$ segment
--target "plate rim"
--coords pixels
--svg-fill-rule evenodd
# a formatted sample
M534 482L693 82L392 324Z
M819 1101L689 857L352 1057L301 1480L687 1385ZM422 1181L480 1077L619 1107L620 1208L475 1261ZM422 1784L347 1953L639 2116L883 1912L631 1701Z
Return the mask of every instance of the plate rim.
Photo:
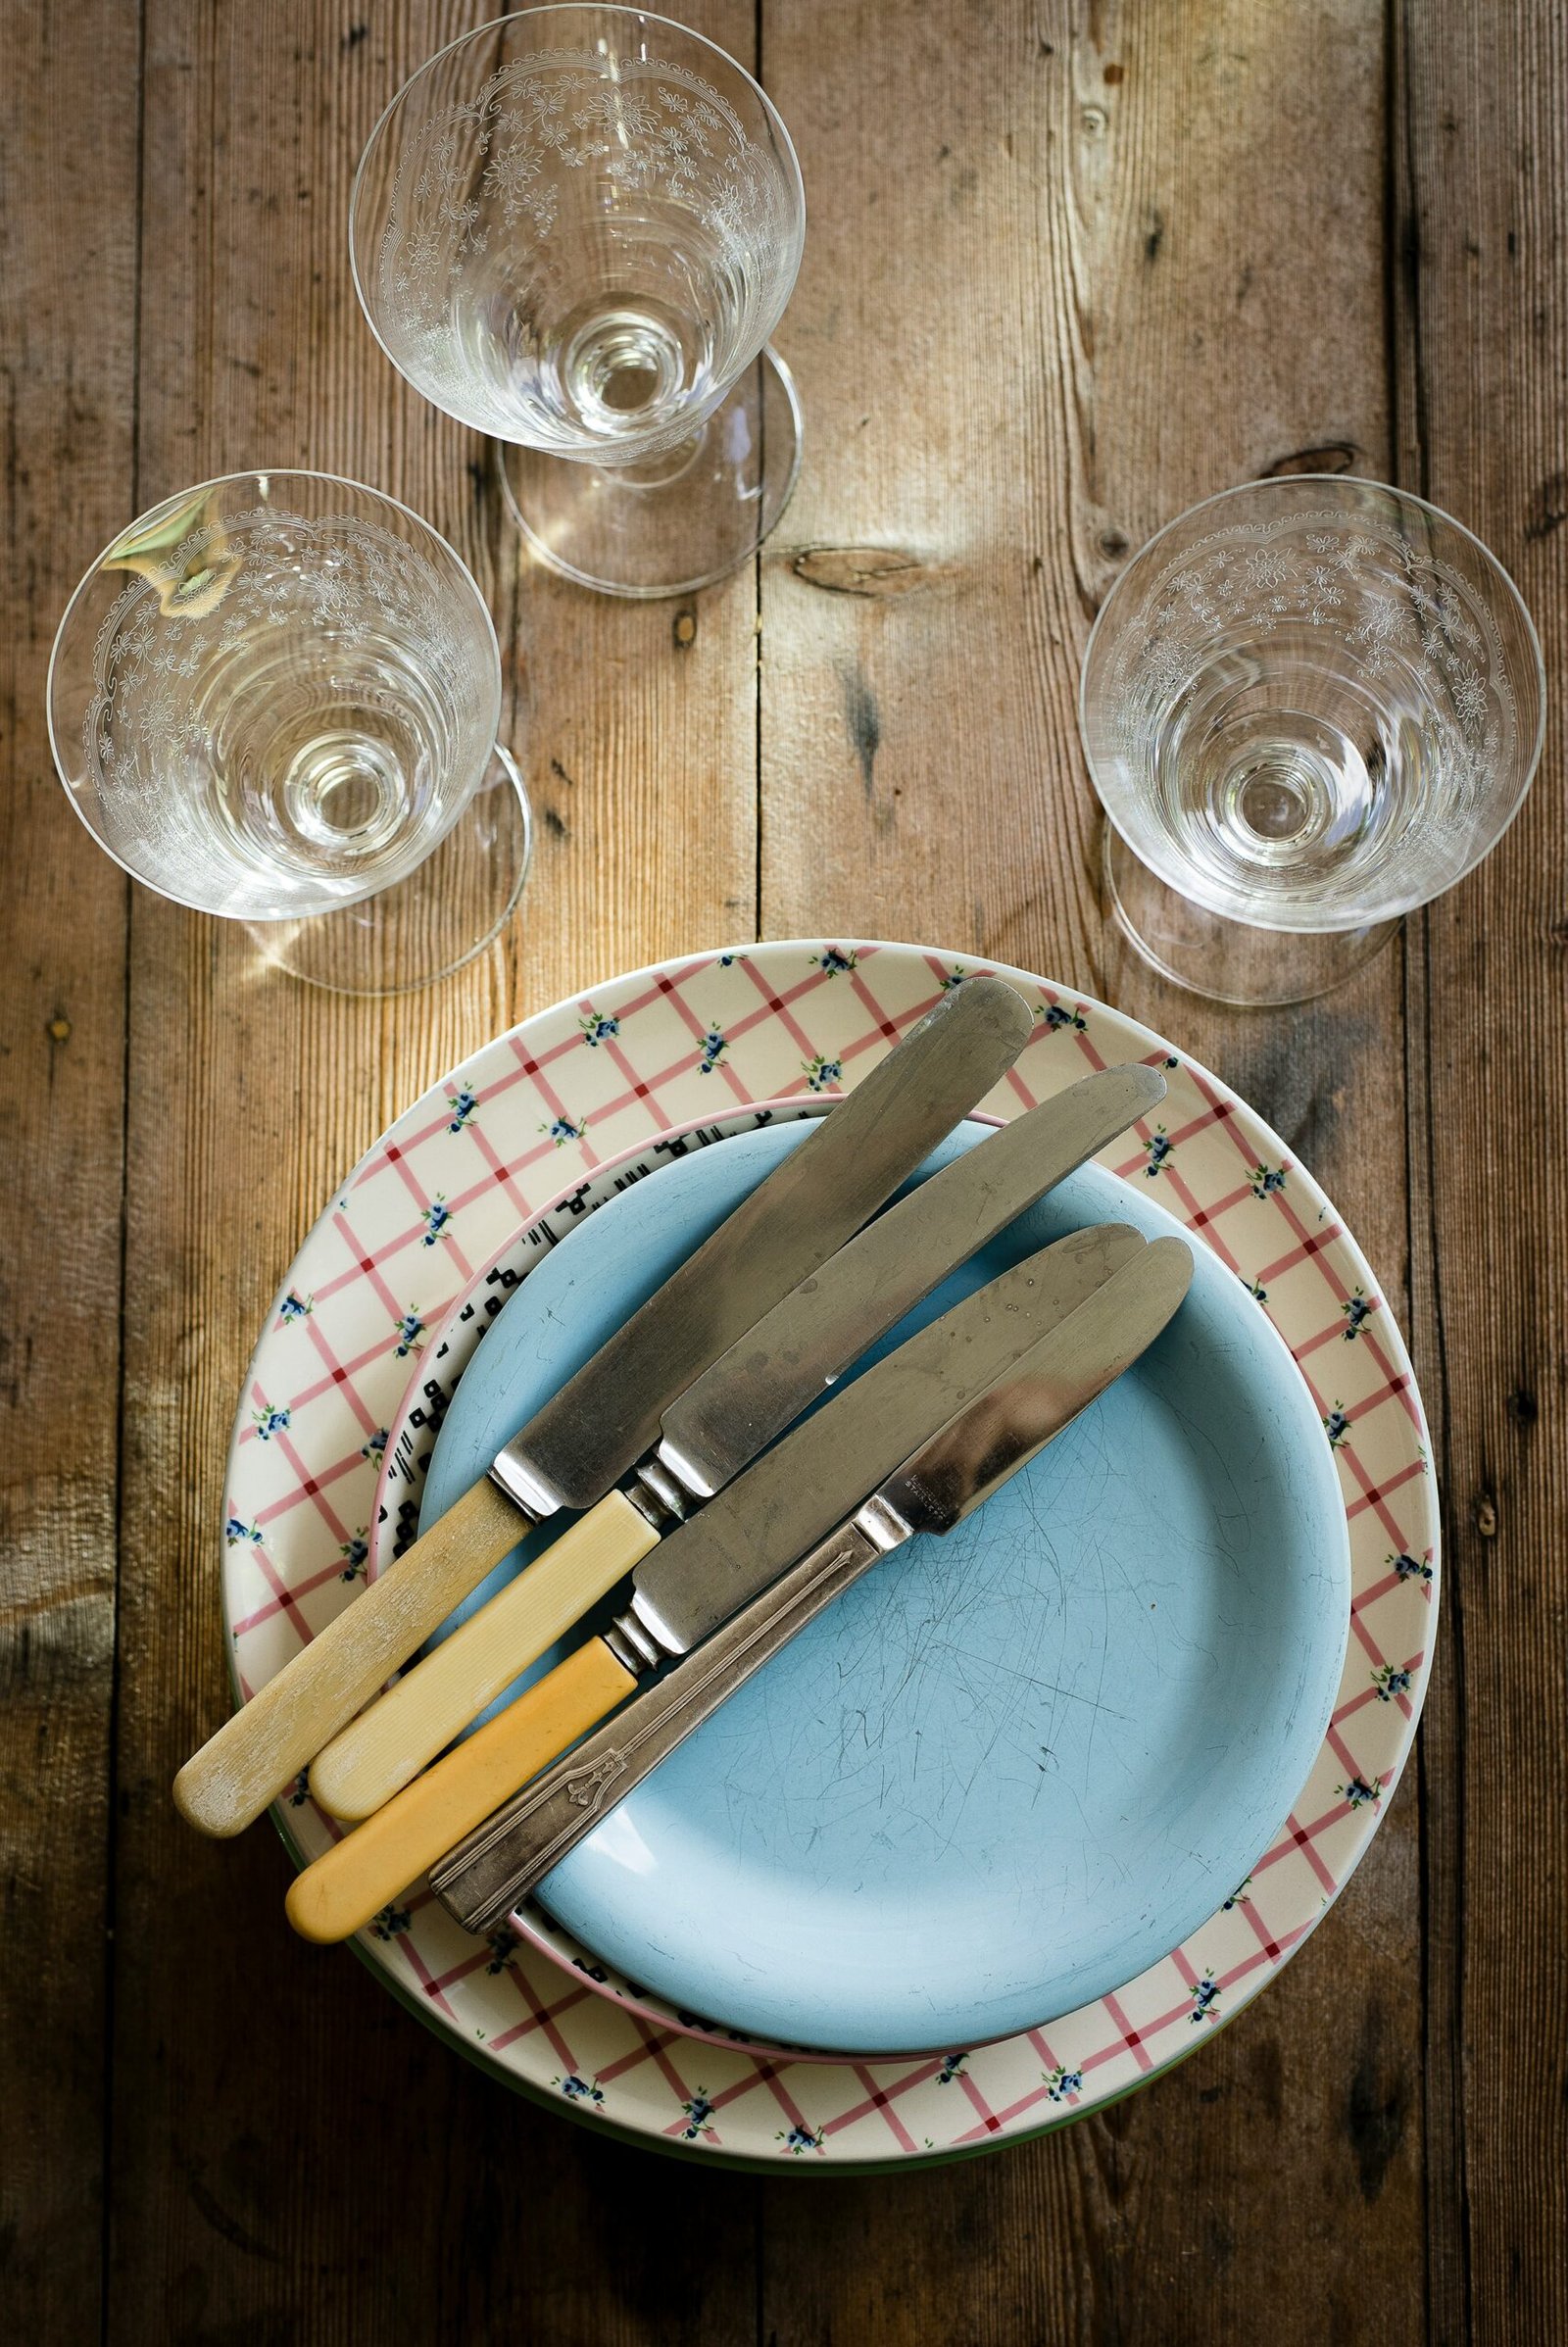
M934 984L947 985L967 974L995 973L1057 1006L1070 1002L1081 1026L1085 1014L1105 1020L1123 1035L1137 1038L1146 1056L1157 1051L1192 1076L1211 1107L1216 1100L1242 1111L1255 1134L1267 1141L1295 1171L1323 1217L1334 1212L1321 1187L1261 1115L1196 1057L1176 1051L1158 1033L1088 992L995 959L907 941L808 937L737 943L665 957L574 991L480 1044L421 1093L359 1158L350 1174L329 1197L280 1283L248 1363L227 1462L228 1490L233 1490L240 1440L247 1431L245 1404L296 1274L329 1217L405 1125L444 1100L446 1088L485 1053L557 1025L612 992L621 998L654 980L668 994L705 969L796 956L823 966L832 954L840 967L855 969L862 956L889 955L895 965L913 965ZM1391 1310L1379 1328L1398 1375L1397 1392L1414 1431L1422 1493L1417 1509L1416 1541L1424 1544L1424 1594L1433 1609L1418 1660L1413 1656L1398 1705L1406 1721L1385 1774L1351 1805L1353 1830L1336 1844L1338 1872L1316 1910L1287 1935L1289 1945L1271 1952L1267 1966L1243 1982L1225 2014L1205 2013L1201 2018L1218 2027L1245 2008L1313 1931L1358 1865L1408 1760L1431 1673L1443 1571L1442 1539L1426 1416L1404 1340ZM571 2114L643 2142L663 2141L683 2155L776 2171L778 2153L731 2150L700 2139L675 2141L641 2115L629 2121L568 2106ZM971 2148L984 2149L1047 2132L1112 2099L1108 2081L1102 2090L1033 2125L1016 2113ZM834 2149L823 2164L841 2171L855 2167L883 2172L943 2157L946 2147L928 2142L925 2146L898 2147L862 2161ZM224 1650L236 1694L240 1684L236 1649L235 1558L223 1554ZM479 2057L491 2075L559 2110L561 2098L525 2079L487 2049ZM1376 1289L1364 1251L1343 1219L1335 1215L1335 1237L1351 1266ZM1171 2067L1192 2044L1180 2042L1126 2082L1133 2089ZM422 2017L450 2042L466 2045L456 2027L427 2006ZM284 1838L298 1862L301 1848L282 1814L273 1812ZM396 1988L390 1967L376 1962L377 1975ZM965 2157L972 2145L967 2140L952 2148ZM659 1137L652 1131L641 1138L645 1149Z
M533 1901L574 1947L628 1985L643 1982L630 1996L613 1995L625 2010L634 2007L658 2023L670 2026L651 1997L678 2015L688 2010L709 2015L713 2042L742 2044L763 2056L783 2054L789 2058L847 2063L917 2062L949 2043L955 2032L943 2029L939 2042L847 2046L826 2040L770 2033L726 2017L713 1998L696 1994L684 2001L670 1986L649 1988L644 1973L625 1955L607 1955L591 1929L557 1914L546 1899L536 1895ZM1330 1452L1324 1447L1321 1459L1313 1462L1312 1525L1328 1550L1323 1577L1327 1588L1318 1602L1323 1616L1321 1635L1313 1637L1312 1680L1332 1672L1327 1707L1328 1711L1341 1685L1349 1637L1354 1580L1348 1526ZM1215 1345L1250 1340L1266 1362L1269 1392L1288 1395L1299 1422L1292 1421L1292 1447L1309 1426L1321 1442L1309 1388L1289 1343L1266 1313L1251 1312L1246 1293L1230 1294L1234 1282L1213 1248L1203 1246L1212 1287L1203 1324ZM966 2029L959 2024L957 2031L968 2045L999 2044L1032 2029L1049 2030L1056 2021L1108 1993L1115 1994L1185 1943L1211 1910L1212 1898L1190 1925L1167 1939L1162 1932L1147 1954L1118 1973L1101 1989L1075 1994L1050 2012L997 2028L982 2017ZM421 1512L428 1499L438 1458L481 1346L476 1341L461 1373L447 1382L447 1401L429 1456L420 1492ZM1274 1844L1301 1777L1286 1772L1277 1815L1271 1805L1257 1827L1255 1850L1249 1833L1249 1858L1237 1869L1237 1880L1246 1880L1248 1869ZM1085 1178L1103 1198L1098 1211L1109 1218L1116 1212L1116 1195L1132 1185L1093 1157L1052 1189ZM1156 1223L1197 1246L1201 1235L1188 1232L1178 1217L1153 1195L1126 1202L1132 1219L1147 1211ZM523 1274L483 1334L488 1344L499 1325L518 1308L533 1277L546 1268L542 1257ZM623 1189L592 1208L561 1244L573 1248L581 1247L599 1212L614 1208L631 1194ZM511 1922L536 1946L561 1965L565 1954L525 1916L514 1912ZM701 1154L723 1151L753 1139L757 1128L743 1129L706 1143ZM470 1301L481 1283L490 1275L499 1256L470 1279L454 1310ZM662 1166L635 1187L640 1194L691 1159L686 1157ZM1324 1736L1321 1725L1313 1734L1305 1768L1315 1760ZM1000 1119L967 1116L961 1123L1001 1130ZM498 1406L493 1397L478 1404L482 1424L493 1419ZM764 1179L784 1152L780 1149L758 1178ZM982 1145L983 1132L964 1144L965 1150ZM608 1983L596 1983L602 1994L612 1994ZM676 2022L683 2035L694 2034L682 2022ZM1333 1639L1332 1667L1325 1647ZM442 1329L450 1329L453 1315L449 1314ZM1280 1480L1276 1472L1273 1485L1278 1495ZM563 1308L559 1296L553 1312ZM471 1448L472 1432L465 1439Z

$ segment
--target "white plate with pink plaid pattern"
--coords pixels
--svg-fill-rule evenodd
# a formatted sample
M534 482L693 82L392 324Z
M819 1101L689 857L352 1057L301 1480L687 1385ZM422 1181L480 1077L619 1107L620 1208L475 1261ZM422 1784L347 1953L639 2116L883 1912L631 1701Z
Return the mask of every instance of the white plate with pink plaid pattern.
M1353 1585L1348 1661L1329 1733L1275 1845L1199 1931L1132 1982L1051 2025L991 2045L903 2061L795 2061L689 2035L636 2003L607 1996L542 1947L474 1945L418 1887L363 1935L364 1952L397 1993L499 2076L601 2125L716 2157L882 2165L975 2150L1060 2123L1159 2072L1250 1999L1313 1928L1361 1856L1411 1746L1435 1620L1438 1527L1424 1423L1407 1357L1363 1258L1309 1177L1228 1089L1120 1014L1003 967L1038 1006L1037 1036L986 1109L1008 1116L1100 1064L1139 1057L1165 1067L1171 1088L1158 1124L1106 1153L1123 1179L1156 1183L1162 1202L1243 1279L1292 1346L1334 1446L1350 1538ZM229 1461L224 1595L238 1684L248 1693L350 1598L367 1562L381 1451L415 1361L477 1267L595 1173L709 1114L854 1082L954 979L978 968L931 950L842 942L760 946L691 958L616 980L544 1013L488 1046L407 1112L358 1167L296 1257L248 1373ZM333 1832L300 1785L277 1813L297 1853L314 1857Z

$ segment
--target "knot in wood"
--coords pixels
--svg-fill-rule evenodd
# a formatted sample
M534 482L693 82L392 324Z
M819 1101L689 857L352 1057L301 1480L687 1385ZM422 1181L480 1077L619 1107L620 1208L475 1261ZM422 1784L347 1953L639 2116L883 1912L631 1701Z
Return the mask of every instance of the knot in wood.
M798 554L792 565L796 575L806 583L830 592L884 600L931 588L949 574L944 566L931 563L902 549L874 547L810 547Z

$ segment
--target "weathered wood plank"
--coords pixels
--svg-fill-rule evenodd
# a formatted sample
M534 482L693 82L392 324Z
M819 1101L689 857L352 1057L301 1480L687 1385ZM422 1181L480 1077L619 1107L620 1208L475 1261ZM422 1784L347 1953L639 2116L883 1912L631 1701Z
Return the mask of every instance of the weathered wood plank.
M1427 1974L1429 2248L1433 2340L1545 2342L1568 2335L1568 1885L1560 1860L1568 1756L1568 1442L1562 1333L1568 1184L1560 1139L1568 1121L1568 1057L1564 1049L1564 766L1560 725L1568 580L1568 316L1562 272L1568 227L1564 120L1568 36L1559 13L1517 4L1477 17L1447 5L1396 11L1399 475L1479 532L1516 578L1541 629L1549 686L1546 758L1520 819L1482 869L1412 924L1411 1101L1431 1163L1430 1213L1421 1237L1427 1382L1445 1381L1446 1409L1435 1432L1446 1502L1446 1626L1424 1734L1423 1799Z
M130 1109L110 2335L118 2339L466 2340L503 2328L553 2342L1207 2338L1267 2314L1278 2338L1554 2340L1565 2333L1562 1880L1543 1852L1563 1799L1563 1061L1561 755L1499 855L1353 988L1308 1015L1235 1019L1162 989L1109 945L1072 704L1090 616L1130 548L1193 497L1271 468L1393 470L1476 525L1517 572L1564 675L1563 27L1544 9L1392 11L1369 5L1150 11L1095 0L910 11L763 7L762 65L802 149L812 215L805 274L780 338L807 398L807 477L762 576L762 930L909 934L1048 968L1143 1015L1238 1083L1329 1185L1413 1328L1447 1497L1450 1583L1419 1791L1412 1777L1344 1904L1267 1997L1174 2079L1048 2144L961 2169L807 2190L662 2166L502 2098L351 1966L295 1947L280 1923L283 1863L264 1834L220 1850L177 1828L167 1780L223 1699L214 1556L220 1465L243 1359L274 1279L335 1178L417 1086L518 1012L609 970L754 928L755 581L702 597L683 643L669 608L604 605L519 566L473 444L397 383L357 315L341 227L355 156L385 95L471 13L422 0L197 12L151 0L139 119L137 12L14 13L6 202L7 625L0 647L14 1004L6 1030L16 1244L7 1296L4 1712L7 1913L5 2281L19 2336L90 2337L99 2320L101 1980L114 1609L114 1407L126 899L131 905ZM358 472L425 511L471 561L501 620L517 737L543 817L534 886L508 945L445 989L395 1006L333 1002L258 972L244 939L129 891L76 833L49 773L38 694L52 622L86 555L139 502L256 458ZM137 136L145 146L139 434L132 448ZM708 0L691 18L747 56L754 18L737 0Z
M1368 7L1264 9L1237 1L1201 12L1094 6L891 15L872 6L766 21L767 78L801 144L808 189L828 187L782 341L799 368L811 443L803 498L763 574L763 915L766 931L908 935L1039 967L1122 1004L1234 1081L1330 1188L1402 1307L1406 1244L1397 953L1316 1011L1238 1017L1160 986L1109 937L1098 892L1098 820L1075 734L1077 668L1093 612L1129 551L1184 505L1237 480L1291 466L1384 471L1389 460L1385 310L1383 26ZM1281 2341L1360 2334L1373 2271L1381 2336L1422 2336L1420 1993L1414 1787L1402 1794L1342 1909L1264 2000L1173 2078L1064 2136L1004 2160L883 2187L851 2185L806 2217L779 2186L765 2204L764 2328L785 2347L821 2339L1211 2338L1266 2301ZM862 550L881 545L917 568L873 572Z
M434 992L382 1005L326 998L259 970L244 935L135 896L132 927L130 1279L121 1791L111 2336L128 2341L175 2336L378 2340L474 2336L508 2314L519 2332L609 2343L726 2331L751 2300L750 2219L732 2190L682 2246L657 2193L620 2232L608 2279L593 2259L609 2149L504 2096L423 2036L354 1964L294 1943L280 1912L287 1865L265 1828L238 1845L202 1844L175 1818L167 1792L173 1768L227 1706L218 1590L222 1459L244 1362L276 1278L344 1169L423 1084L521 1012L626 964L754 928L755 580L700 598L694 642L676 644L669 610L612 605L520 568L478 443L425 407L390 370L362 320L350 286L345 230L349 185L364 138L400 80L473 15L449 5L274 5L206 12L155 0L148 14L141 460L145 497L259 460L343 471L390 489L430 518L471 562L498 614L513 693L513 729L541 816L539 856L522 912L503 950ZM714 0L713 28L749 42L750 13Z
M0 1275L0 1869L4 1882L4 1992L0 2004L0 2269L8 2327L18 2337L66 2340L97 2335L103 2175L102 2102L112 1787L126 881L88 842L54 775L45 721L44 681L54 627L76 579L115 528L130 471L135 351L138 10L110 2L60 15L26 10L12 22L0 99L0 423L4 452L0 556L0 864L5 898L6 1005L0 1036L8 1232Z

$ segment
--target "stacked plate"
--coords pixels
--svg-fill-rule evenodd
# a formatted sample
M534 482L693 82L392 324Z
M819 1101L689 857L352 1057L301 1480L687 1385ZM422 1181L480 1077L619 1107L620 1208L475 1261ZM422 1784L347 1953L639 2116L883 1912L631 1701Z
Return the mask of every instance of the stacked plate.
M1003 1119L1102 1064L1139 1057L1166 1070L1163 1115L1052 1195L962 1284L1078 1223L1119 1217L1202 1240L1192 1298L1147 1359L960 1533L879 1567L728 1705L549 1878L535 1906L487 1946L466 1938L419 1888L379 1917L365 1944L391 1983L514 2083L564 2099L597 2122L722 2157L894 2163L1004 2141L1063 2120L1164 2067L1249 1999L1309 1931L1363 1850L1411 1741L1431 1638L1437 1524L1420 1410L1402 1347L1358 1252L1308 1177L1226 1089L1119 1015L1004 968L1038 1008L1037 1035L986 1112ZM256 1354L231 1453L225 1592L240 1686L254 1688L413 1536L421 1502L445 1506L591 1346L593 1318L636 1298L639 1263L760 1180L809 1110L857 1079L965 967L935 952L837 942L752 948L621 978L503 1037L414 1108L372 1150L306 1242ZM333 1830L299 1785L282 1814L300 1853L315 1856Z

